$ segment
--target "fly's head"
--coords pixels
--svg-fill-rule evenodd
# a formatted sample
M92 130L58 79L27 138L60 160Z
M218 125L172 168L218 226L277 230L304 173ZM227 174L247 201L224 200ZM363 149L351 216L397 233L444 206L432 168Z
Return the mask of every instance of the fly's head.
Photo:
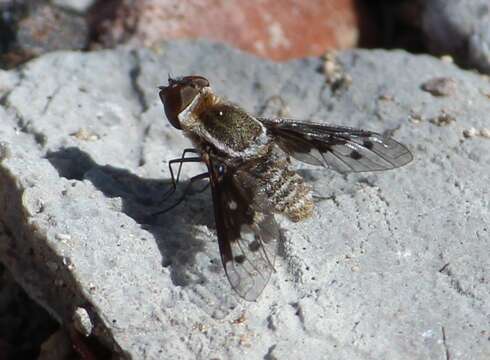
M173 79L169 77L168 82L168 86L163 86L159 87L160 90L159 95L164 107L166 115L170 123L177 129L182 129L179 118L179 114L185 110L200 93L202 89L209 87L209 82L205 77L193 75L195 76L188 76Z

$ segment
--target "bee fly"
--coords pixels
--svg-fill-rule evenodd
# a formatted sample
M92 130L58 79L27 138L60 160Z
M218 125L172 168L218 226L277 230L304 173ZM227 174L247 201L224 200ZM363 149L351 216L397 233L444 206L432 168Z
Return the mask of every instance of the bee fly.
M207 79L201 76L187 76L168 80L168 86L161 86L159 94L169 122L184 133L194 143L195 149L186 149L180 159L171 160L169 164L174 189L180 173L180 166L176 179L173 174L172 165L176 163L193 162L205 162L208 172L196 176L190 180L209 178L211 187L218 242L223 266L231 286L244 299L252 301L258 297L266 285L274 268L274 262L278 247L279 227L274 218L274 214L282 214L295 223L312 215L314 205L310 187L298 173L291 168L290 156L305 163L331 168L342 173L386 170L402 166L412 161L412 155L406 147L389 137L373 132L345 127L279 119L254 117L239 107L226 101L214 94ZM198 156L184 157L190 152Z

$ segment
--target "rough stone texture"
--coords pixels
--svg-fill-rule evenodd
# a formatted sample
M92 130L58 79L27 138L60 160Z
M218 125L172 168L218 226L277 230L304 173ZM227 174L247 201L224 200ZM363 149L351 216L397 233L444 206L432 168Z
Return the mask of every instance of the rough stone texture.
M461 62L490 74L490 3L486 0L428 0L423 3L422 22L421 22L424 33L427 39L426 43L430 50L439 54L448 53L456 57Z
M488 359L490 355L489 328L489 225L490 140L482 136L464 138L463 130L488 128L490 83L484 78L428 56L413 56L401 51L348 51L337 58L349 81L326 84L321 59L309 59L282 64L265 62L217 44L177 42L166 44L153 52L120 50L85 54L62 52L42 56L17 71L0 72L0 155L0 259L34 298L58 319L70 325L76 313L87 313L86 328L123 356L139 359L281 358L296 359ZM301 172L327 200L319 200L313 218L297 225L283 221L284 235L277 270L258 302L248 303L236 298L228 284L220 264L209 193L195 194L150 225L145 217L166 204L158 204L169 183L168 160L179 156L189 142L167 123L157 96L157 85L165 84L168 72L175 75L200 74L209 78L216 91L255 113L286 113L293 118L311 118L321 121L390 132L413 151L414 162L395 171L342 176L333 172L299 165ZM452 78L458 86L450 96L436 97L422 90L420 85L435 77ZM202 166L184 166L184 179L202 170ZM456 121L429 121L450 114Z

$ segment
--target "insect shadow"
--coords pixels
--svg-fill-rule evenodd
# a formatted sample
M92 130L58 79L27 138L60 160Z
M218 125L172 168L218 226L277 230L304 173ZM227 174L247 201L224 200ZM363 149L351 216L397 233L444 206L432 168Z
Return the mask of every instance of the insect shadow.
M162 256L162 266L169 268L172 281L176 286L186 286L206 282L206 278L196 267L196 255L205 251L205 241L196 236L195 227L199 225L214 228L214 223L211 199L209 192L188 194L187 198L191 199L189 206L179 206L156 217L150 216L171 204L179 198L179 192L162 203L163 194L171 187L171 180L151 179L145 179L133 174L127 170L107 165L99 165L86 153L75 147L71 147L48 153L46 157L62 177L75 180L88 180L107 197L112 198L118 197L122 199L122 212L132 218L153 235ZM207 270L216 273L221 271L219 258L211 260ZM187 184L184 180L178 188L185 188Z

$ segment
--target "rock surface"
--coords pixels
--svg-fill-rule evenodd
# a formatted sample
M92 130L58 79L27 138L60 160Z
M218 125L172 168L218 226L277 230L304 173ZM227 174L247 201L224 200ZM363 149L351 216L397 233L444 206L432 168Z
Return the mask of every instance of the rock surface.
M320 58L275 65L218 45L201 42L175 42L154 50L120 50L89 53L61 52L42 56L17 71L0 72L0 227L0 258L30 295L60 321L92 333L123 357L138 359L240 358L337 359L485 359L490 356L489 327L489 225L490 140L484 136L464 137L463 132L471 128L485 135L490 111L490 82L484 78L428 56L413 56L401 51L348 51L338 56L338 67L347 74L327 83ZM189 142L167 123L157 95L157 86L165 84L168 72L174 75L201 74L209 78L216 91L256 114L285 114L291 118L312 119L389 133L409 147L415 156L413 163L394 171L346 176L297 164L301 172L327 200L319 200L313 219L297 224L283 222L284 236L274 276L256 304L237 299L228 285L220 263L209 192L189 196L180 206L149 223L146 216L167 204L159 203L169 184L168 160L179 156ZM457 86L448 96L434 96L420 87L433 78L451 78ZM184 167L184 180L203 169L198 165Z

